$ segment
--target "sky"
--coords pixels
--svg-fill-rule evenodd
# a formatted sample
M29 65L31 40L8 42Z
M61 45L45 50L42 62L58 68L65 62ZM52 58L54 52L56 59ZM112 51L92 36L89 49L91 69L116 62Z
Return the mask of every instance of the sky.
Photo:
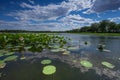
M22 30L41 31L62 31L74 29L83 27L84 26L88 26L93 23L98 22L99 22L102 20L108 20L113 21L117 23L120 23L120 0L0 0L0 30Z

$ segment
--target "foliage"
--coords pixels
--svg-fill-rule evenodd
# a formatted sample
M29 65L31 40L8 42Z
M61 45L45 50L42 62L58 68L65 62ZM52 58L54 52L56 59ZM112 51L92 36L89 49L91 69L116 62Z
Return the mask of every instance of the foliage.
M93 64L88 61L84 60L80 61L80 64L85 67L88 68L94 67L93 66Z
M116 33L120 32L120 23L118 24L117 24L114 22L107 20L103 20L98 23L94 23L89 26L85 26L79 29L74 29L66 32L92 32L97 33L95 32L104 33L106 32L111 33L115 33L116 31Z
M101 63L101 64L109 68L113 69L115 66L112 64L108 62L104 61Z
M64 46L65 43L66 45L66 39L65 41L64 37L52 34L47 35L49 34L32 33L21 33L17 34L13 33L10 34L6 33L1 33L0 36L0 45L1 43L0 48L1 50L8 51L17 52L15 51L19 52L27 50L34 52L41 52L43 49L48 48L48 49L52 47L50 46L54 46L54 44L59 45L60 47Z
M43 61L42 59L41 64L50 64L52 61L48 59L44 60Z
M44 67L42 72L44 73L42 74L49 75L54 74L56 71L56 67L52 65L49 65Z

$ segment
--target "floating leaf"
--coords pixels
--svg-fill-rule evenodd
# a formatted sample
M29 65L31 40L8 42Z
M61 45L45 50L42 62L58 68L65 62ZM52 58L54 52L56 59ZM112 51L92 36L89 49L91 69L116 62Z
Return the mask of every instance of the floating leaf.
M0 54L0 57L4 56L1 52Z
M80 61L80 64L85 67L88 68L94 67L92 66L94 65L90 62L86 60L82 60L84 61Z
M19 58L22 60L26 59L26 57L22 56L24 57Z
M0 62L0 68L4 68L6 65L6 64L3 60L1 61Z
M69 47L68 50L77 50L79 48L77 47Z
M15 53L13 52L9 52L11 53L6 53L3 55L10 56L8 55L13 55Z
M5 57L4 61L9 61L16 60L18 56L10 56L6 58Z
M51 52L59 52L61 50L57 49L52 49Z
M102 50L106 52L112 52L110 50L104 49Z
M66 51L61 54L68 55L70 54L70 51Z
M78 62L76 61L78 60L73 60L74 63Z
M41 64L50 64L52 61L48 59L44 60L43 61L42 59Z
M44 73L42 74L49 75L54 74L56 71L56 67L52 65L49 65L44 67L42 72Z
M53 46L53 48L60 48L60 46Z
M26 46L28 47L24 47L24 49L28 50L32 48L32 46Z
M108 62L104 61L101 63L101 64L109 68L113 69L115 66L112 64Z

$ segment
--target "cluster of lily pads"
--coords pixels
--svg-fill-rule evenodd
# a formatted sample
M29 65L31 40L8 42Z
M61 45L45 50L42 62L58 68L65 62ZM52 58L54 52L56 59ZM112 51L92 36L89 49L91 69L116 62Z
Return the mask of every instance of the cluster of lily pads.
M0 34L0 50L11 51L15 52L18 51L23 51L28 50L34 52L40 52L44 49L46 48L50 48L54 46L55 45L59 45L60 47L64 46L65 43L66 45L66 41L64 37L52 34L48 34L32 33L27 33L21 34L23 33L16 34L12 33L14 34L10 34L4 33L5 34Z
M6 62L13 61L13 60L17 60L18 56L14 55L14 52L10 52L9 54L9 52L3 53L0 52L0 69L5 67L6 66ZM4 58L1 60L1 59L3 56Z
M56 67L53 65L48 65L47 64L53 63L52 62L52 61L48 59L44 60L43 61L42 59L41 64L48 66L43 67L43 69L42 73L46 75L50 75L55 73L56 71Z

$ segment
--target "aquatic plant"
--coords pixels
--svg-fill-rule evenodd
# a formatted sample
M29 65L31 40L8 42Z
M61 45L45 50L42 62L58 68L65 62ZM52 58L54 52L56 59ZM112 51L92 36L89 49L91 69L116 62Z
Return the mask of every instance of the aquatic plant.
M42 59L41 64L50 64L52 61L49 59L45 59L47 60L43 60Z
M66 51L68 50L65 51L61 54L65 55L69 55L70 53L70 51Z
M52 49L51 52L59 52L61 50L57 49Z
M0 60L0 68L4 68L6 65L6 63L2 60Z
M10 61L15 60L19 57L14 55L12 56L10 56L4 59L4 61Z
M77 47L68 47L68 50L77 50L79 48Z
M10 56L8 55L13 55L15 53L13 52L8 52L10 53L6 53L3 55Z
M44 73L42 74L49 75L54 74L56 71L56 67L52 65L49 65L44 67L42 72Z
M86 60L82 60L81 62L80 60L80 64L85 67L88 68L94 67L92 66L94 65L90 62Z
M0 54L0 57L4 56L1 52Z
M3 33L5 34L1 34L0 37L0 42L1 46L0 44L0 49L5 50L7 50L11 52L17 52L15 51L19 52L29 50L27 51L37 52L41 52L43 49L48 48L48 49L51 48L52 45L54 49L59 48L65 45L63 44L66 44L66 39L65 41L64 37L50 34L51 35L47 34L32 33L26 34L21 34L23 33L17 34L11 34Z
M101 63L101 64L109 68L113 69L115 66L112 64L108 62L104 61Z
M27 57L23 56L19 58L21 59L19 60L22 60L27 59L25 58Z

